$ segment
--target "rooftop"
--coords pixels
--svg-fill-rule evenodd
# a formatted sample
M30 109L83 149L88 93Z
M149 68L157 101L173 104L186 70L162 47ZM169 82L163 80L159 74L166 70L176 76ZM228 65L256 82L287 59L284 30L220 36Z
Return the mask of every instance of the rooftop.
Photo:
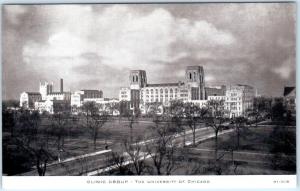
M42 95L38 92L25 92L29 95Z
M63 93L59 92L52 92L47 95L51 95L64 94L68 94L72 92L61 92Z
M102 90L96 90L88 89L84 89L79 91L85 91L96 92L100 92Z
M292 87L287 86L289 87L284 87L284 92L283 96L287 96L293 92L294 89L295 91L295 87L291 86Z
M152 84L147 84L146 87L161 87L170 86L174 86L183 85L183 82L179 82L175 83L166 83Z
M186 69L189 70L194 70L203 69L203 67L201 66L187 66Z

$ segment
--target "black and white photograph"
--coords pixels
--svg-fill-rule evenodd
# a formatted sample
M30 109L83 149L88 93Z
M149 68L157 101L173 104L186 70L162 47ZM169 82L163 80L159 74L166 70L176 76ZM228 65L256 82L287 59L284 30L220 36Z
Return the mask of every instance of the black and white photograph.
M174 3L40 4L12 4L2 5L2 162L3 176L96 176L100 177L185 176L202 176L277 175L296 175L296 2L253 3Z

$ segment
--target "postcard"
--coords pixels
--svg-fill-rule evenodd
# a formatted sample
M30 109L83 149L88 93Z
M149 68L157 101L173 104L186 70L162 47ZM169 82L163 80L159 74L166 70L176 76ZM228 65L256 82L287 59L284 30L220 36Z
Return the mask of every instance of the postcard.
M6 189L87 189L94 188L117 189L133 187L137 189L154 188L166 189L209 188L296 188L296 2L257 3L179 3L39 4L2 4L2 129L3 169L2 186Z

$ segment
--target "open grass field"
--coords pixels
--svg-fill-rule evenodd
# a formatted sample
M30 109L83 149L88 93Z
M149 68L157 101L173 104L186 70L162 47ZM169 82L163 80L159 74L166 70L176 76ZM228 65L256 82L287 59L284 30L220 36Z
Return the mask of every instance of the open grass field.
M240 130L240 137L239 150L242 151L257 152L266 153L270 152L271 144L274 141L270 140L272 139L271 135L274 129L274 127L258 127L256 128L254 127L250 128L248 127ZM219 149L224 149L226 150L229 146L233 147L236 145L237 141L237 136L236 131L232 133L223 135L219 137L218 141ZM213 139L210 140L198 145L197 148L215 148L215 143ZM288 129L291 133L292 134L296 135L296 128L294 127L287 127Z
M52 128L51 119L43 117L38 129L38 136L43 139L47 139L48 141L47 149L53 157L48 162L57 161L58 155L60 155L61 160L72 157L106 149L118 150L121 146L123 140L130 138L131 130L129 126L129 122L127 118L114 118L109 120L100 128L98 137L96 143L96 149L94 149L93 138L91 134L91 129L85 126L85 117L80 117L76 119L67 119L66 133L63 139L63 151L58 153L57 144L57 137L51 135L47 137L45 133L47 129ZM12 175L28 171L31 167L35 165L35 161L23 150L18 147L13 140L14 140L9 131L3 131L3 158L4 174ZM274 127L259 127L257 128L243 128L240 132L239 151L245 152L270 153L271 144L270 140ZM174 172L176 174L185 174L187 170L191 173L209 174L208 170L211 159L196 161L195 157L193 156L191 161L181 163ZM155 125L150 119L142 118L132 124L132 134L134 139L139 137L143 139L149 139L153 138L150 127ZM262 174L269 173L274 174L282 172L285 173L285 169L280 169L275 172L269 167L261 166L257 166L246 163L239 167L241 168L240 174ZM237 139L236 132L232 132L223 135L219 137L219 150L225 150L236 145ZM215 143L212 138L197 145L196 149L215 149ZM287 127L289 132L295 135L295 128L291 127ZM201 172L192 172L196 170L202 169ZM193 139L190 135L188 139ZM184 127L188 130L191 130L187 127ZM198 167L201 163L201 168Z
M48 162L57 161L59 154L62 161L66 158L77 156L106 149L106 148L111 149L118 150L123 142L123 140L130 139L130 130L128 118L117 118L111 119L104 124L103 127L99 128L99 132L96 144L96 150L94 149L93 138L90 129L85 126L85 118L80 118L75 120L71 119L67 119L66 133L63 137L63 151L58 152L57 145L57 137L52 135L47 136L45 132L50 129L53 128L50 119L43 117L38 128L38 137L42 140L48 142L46 149L52 156ZM9 175L21 173L28 170L36 164L33 158L29 156L27 151L17 146L15 139L19 137L17 136L11 137L10 131L3 131L3 149L4 173ZM155 124L149 119L144 118L133 123L132 128L132 134L134 139L138 138L147 139L152 138L151 129L149 128Z

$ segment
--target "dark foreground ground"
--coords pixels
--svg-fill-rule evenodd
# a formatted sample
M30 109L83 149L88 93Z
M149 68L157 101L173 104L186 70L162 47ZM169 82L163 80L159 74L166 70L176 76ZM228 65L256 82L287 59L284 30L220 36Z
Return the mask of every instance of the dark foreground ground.
M239 133L239 141L236 131L220 136L218 140L218 155L220 159L218 162L218 174L225 174L295 174L296 172L296 131L296 127L289 127L268 125L268 126L242 128ZM117 149L124 139L128 139L130 135L129 121L124 118L120 120L117 119L107 122L102 128L97 139L96 150L94 148L92 137L88 129L79 125L74 126L70 125L70 131L64 138L64 149L60 154L62 160L71 157L106 149ZM209 139L200 143L195 147L190 146L183 148L177 148L174 159L175 164L170 173L173 175L205 175L216 174L214 157L215 139ZM18 145L15 140L18 137L11 136L10 131L3 131L3 173L7 175L15 175L29 171L35 166L35 162L28 153L28 152ZM149 128L155 124L149 119L142 119L134 123L132 131L133 136L142 138L146 140L153 138ZM54 158L49 159L49 163L57 161L57 136L49 136L47 148ZM145 163L147 167L142 174L147 175L155 175L156 171L153 167L153 162L151 158L147 158ZM107 175L130 174L130 166L129 164L126 172L116 169L103 172L101 175ZM99 166L100 162L103 167L108 164L106 160L94 157L90 162L95 166ZM45 136L42 132L45 127L50 123L45 119L43 119L39 137ZM86 175L82 169L80 173L75 173L72 175ZM91 169L95 169L92 165ZM61 175L65 175L63 171Z

